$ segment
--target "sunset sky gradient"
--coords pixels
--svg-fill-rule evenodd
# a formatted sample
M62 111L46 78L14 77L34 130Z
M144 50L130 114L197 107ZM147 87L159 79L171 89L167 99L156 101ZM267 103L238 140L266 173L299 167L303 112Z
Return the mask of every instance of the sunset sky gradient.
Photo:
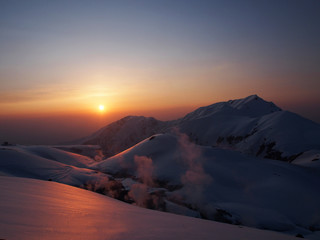
M176 118L198 107L226 100L240 98L255 94L287 110L296 112L320 123L320 0L261 0L257 1L219 0L203 1L189 0L133 1L129 0L109 1L25 1L5 0L0 2L0 115L2 138L24 143L51 143L84 135L122 116L129 115L142 115L153 116L164 120ZM29 132L21 133L30 124L36 128L40 122L46 126L52 126L51 137L28 137ZM78 129L54 137L54 133L69 126L66 122L76 118ZM106 107L102 114L98 108L101 103ZM19 132L14 135L11 130Z

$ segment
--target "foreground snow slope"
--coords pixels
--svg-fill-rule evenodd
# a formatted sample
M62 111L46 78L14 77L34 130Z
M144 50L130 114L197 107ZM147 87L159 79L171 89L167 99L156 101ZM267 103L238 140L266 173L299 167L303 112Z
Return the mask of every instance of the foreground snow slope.
M129 205L99 194L57 183L30 179L11 177L0 177L0 238L13 240L18 239L41 239L45 240L52 239L83 239L87 240L102 239L131 239L147 240L154 239L213 239L217 240L238 239L274 239L296 239L296 238L273 232L254 229L181 216L144 209Z

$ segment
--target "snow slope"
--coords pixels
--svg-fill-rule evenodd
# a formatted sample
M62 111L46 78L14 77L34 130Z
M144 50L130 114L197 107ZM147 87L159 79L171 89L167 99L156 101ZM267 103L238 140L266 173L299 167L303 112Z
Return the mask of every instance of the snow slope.
M56 147L47 146L43 146L39 145L41 146L19 146L18 148L14 146L10 147L9 148L13 150L16 149L24 150L27 153L33 154L38 156L41 157L59 162L66 164L71 165L78 167L87 167L95 162L94 160L88 157L79 154L57 149Z
M96 162L87 157L49 147L41 146L7 146L5 147L0 147L0 175L35 178L37 179L50 180L59 182L75 186L81 186L90 182L94 182L101 181L101 179L108 179L107 175L95 171L87 168L91 164Z
M315 169L320 169L320 154L319 150L311 150L306 152L305 152L300 156L293 161L293 163L299 165L309 167Z
M320 230L320 194L319 190L320 182L320 172L314 169L298 166L284 162L249 157L238 152L216 148L201 146L189 142L187 136L180 133L174 134L159 134L152 137L119 154L93 165L95 169L118 177L124 186L130 191L128 195L135 201L137 205L175 212L184 211L176 208L170 209L171 204L175 204L180 207L184 207L185 214L192 216L201 216L209 219L260 228L286 232L292 234L311 234L310 229ZM150 199L155 202L150 205ZM163 201L167 203L164 207Z
M232 149L254 156L287 161L291 162L300 155L310 150L317 150L320 154L320 125L291 112L284 111L271 102L267 102L256 95L252 95L242 99L232 100L225 102L216 103L209 106L199 108L180 119L168 122L162 122L152 118L130 116L113 123L101 129L96 133L81 141L81 143L88 144L99 144L108 157L120 152L157 133L171 132L175 128L188 135L192 141L199 145L210 146L218 146L223 148Z
M10 177L0 177L0 237L4 239L41 239L45 240L54 239L88 239L92 240L99 239L137 239L141 240L148 239L214 239L218 240L239 239L297 239L292 237L278 233L219 223L153 211L132 206L98 194L58 183L29 179Z
M101 147L98 145L52 145L50 146L65 151L66 151L78 154L81 154L82 156L86 156L91 158L95 160L95 161L99 161L105 156L103 156Z

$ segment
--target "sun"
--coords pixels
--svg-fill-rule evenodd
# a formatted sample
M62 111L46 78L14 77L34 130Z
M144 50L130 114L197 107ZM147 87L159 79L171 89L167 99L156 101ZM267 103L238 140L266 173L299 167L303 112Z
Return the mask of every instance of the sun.
M98 107L100 111L104 111L105 108L104 105L99 105L99 107Z

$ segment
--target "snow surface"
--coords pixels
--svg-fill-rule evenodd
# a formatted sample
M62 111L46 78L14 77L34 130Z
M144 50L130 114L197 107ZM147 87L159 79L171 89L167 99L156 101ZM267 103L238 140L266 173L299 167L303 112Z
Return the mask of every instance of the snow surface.
M95 161L87 157L53 148L52 147L36 146L8 146L4 147L0 147L0 174L2 175L24 177L55 181L75 186L81 186L90 182L97 182L103 180L107 180L108 176L106 175L87 168L91 164L95 162Z
M320 169L320 154L319 150L311 150L304 153L292 162L295 164L312 168L315 168Z
M117 155L95 164L91 167L100 171L110 174L134 179L150 188L157 187L166 189L164 200L171 202L165 211L181 212L181 209L172 209L172 203L176 203L182 206L192 206L184 210L186 215L202 215L210 219L224 221L259 228L286 232L292 234L302 233L310 234L310 228L320 229L320 194L319 190L320 182L320 172L313 169L273 160L261 159L246 156L238 152L216 148L200 146L189 142L185 134L158 134ZM140 187L141 198L146 198L143 192ZM141 201L136 194L137 202ZM141 175L141 167L145 170ZM219 217L219 212L224 215ZM148 159L149 165L145 165ZM131 183L131 189L135 189Z
M292 237L278 233L231 225L154 211L140 208L114 200L108 197L84 190L61 184L52 182L12 177L0 177L0 237L4 239L41 239L45 240L54 239L88 239L92 240L99 239L137 239L141 240L146 239L215 239L219 240L236 239L282 239L297 239Z
M51 145L51 147L74 153L89 157L95 160L96 161L100 161L100 160L105 157L103 156L101 147L98 145Z

